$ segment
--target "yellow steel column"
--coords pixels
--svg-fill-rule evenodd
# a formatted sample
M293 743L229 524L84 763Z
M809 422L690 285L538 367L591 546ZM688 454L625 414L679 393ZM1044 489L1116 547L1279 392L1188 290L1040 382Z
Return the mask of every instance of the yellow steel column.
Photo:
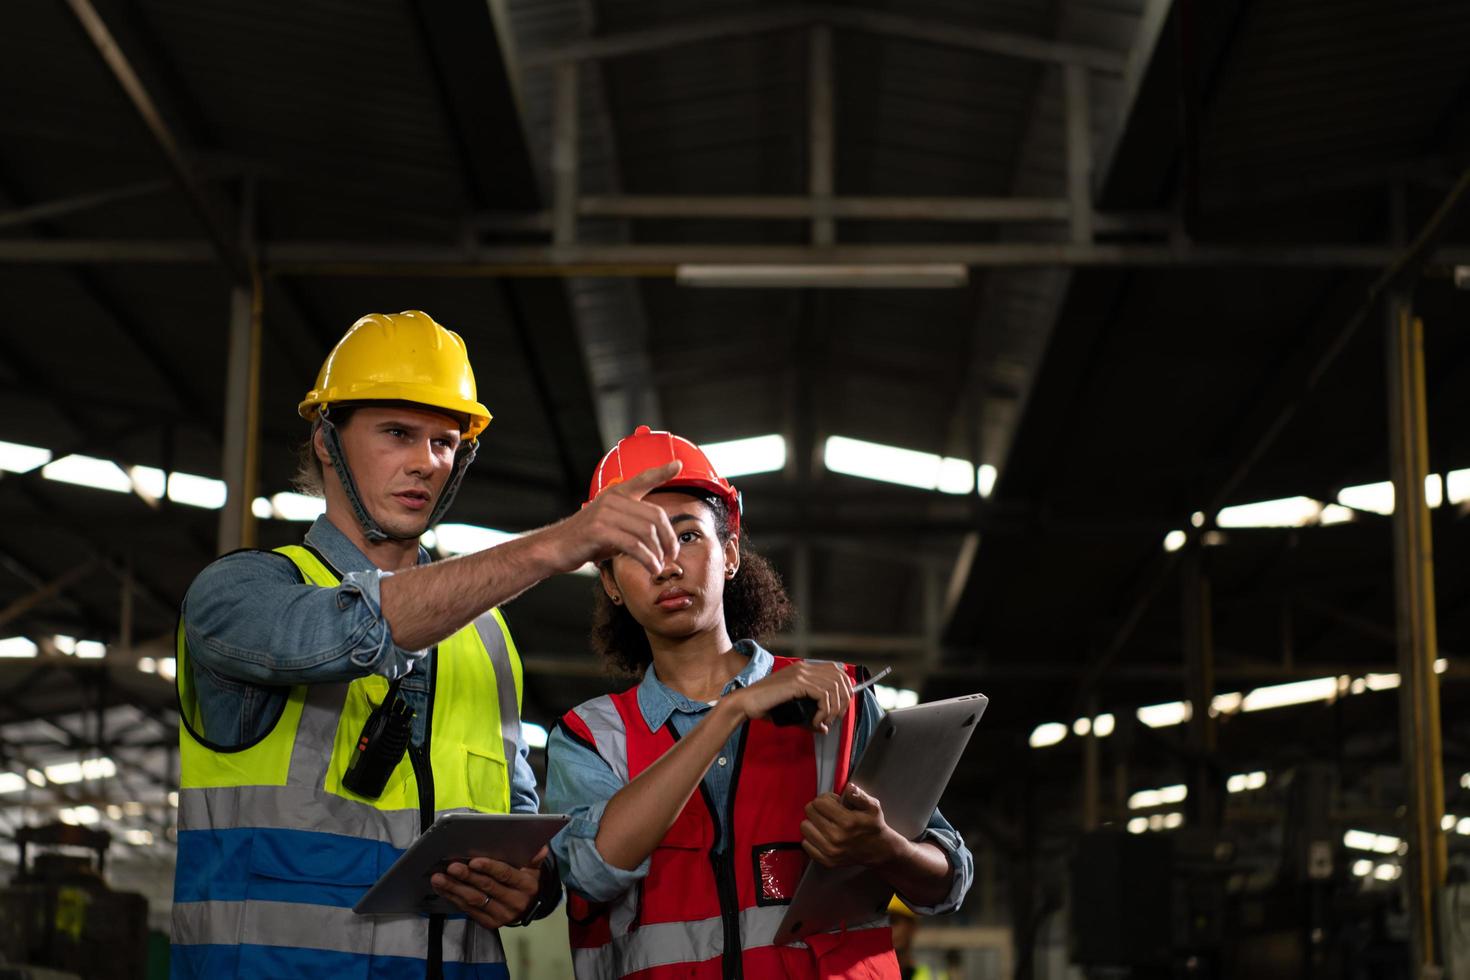
M1444 810L1439 690L1434 664L1438 654L1430 522L1424 487L1428 469L1427 429L1422 322L1413 318L1408 295L1396 292L1386 299L1391 468L1396 498L1393 523L1398 660L1402 679L1399 699L1402 755L1407 778L1408 872L1413 978L1436 980L1444 974L1445 954L1440 909L1446 873L1446 847L1440 823Z

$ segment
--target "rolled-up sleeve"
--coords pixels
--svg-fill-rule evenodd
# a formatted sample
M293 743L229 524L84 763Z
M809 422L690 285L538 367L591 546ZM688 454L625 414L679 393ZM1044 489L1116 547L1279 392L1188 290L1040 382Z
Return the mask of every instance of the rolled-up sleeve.
M406 651L396 646L381 609L381 580L387 573L376 570L349 572L337 588L324 588L303 582L295 565L287 557L270 552L242 551L220 558L201 572L189 589L183 605L184 628L190 655L212 671L237 680L269 686L346 680L374 673L393 679L403 676L426 651Z
M596 849L595 841L606 804L625 784L595 751L569 737L558 727L551 732L548 742L547 804L551 812L566 813L571 817L570 823L552 839L552 847L565 885L590 901L605 902L615 899L647 875L650 859L645 859L637 868L626 870L608 864Z
M943 852L951 868L950 889L944 900L932 906L921 905L909 900L907 896L901 896L915 913L923 915L945 914L954 911L960 906L972 885L974 873L974 861L961 836L937 809L931 815L925 829L915 841L932 843ZM869 689L861 693L861 710L856 727L850 768L855 769L870 736L875 730L884 713Z

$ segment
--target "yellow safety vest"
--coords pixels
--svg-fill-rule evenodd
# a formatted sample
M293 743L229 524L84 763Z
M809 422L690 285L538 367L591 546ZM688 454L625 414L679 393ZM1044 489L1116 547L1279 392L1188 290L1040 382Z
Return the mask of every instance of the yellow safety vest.
M378 799L362 798L341 784L364 724L389 691L388 680L376 674L346 682L293 686L273 727L253 743L228 748L207 742L191 677L182 618L177 633L181 779L172 963L174 977L395 977L420 971L429 952L430 918L421 915L357 916L350 909L405 848L439 816L456 811L508 812L522 689L522 666L499 610L492 610L437 645L424 746L406 752ZM443 923L443 963L455 977L506 978L503 950L497 934L456 915ZM304 582L330 589L341 582L313 551L297 545L275 549L298 566Z

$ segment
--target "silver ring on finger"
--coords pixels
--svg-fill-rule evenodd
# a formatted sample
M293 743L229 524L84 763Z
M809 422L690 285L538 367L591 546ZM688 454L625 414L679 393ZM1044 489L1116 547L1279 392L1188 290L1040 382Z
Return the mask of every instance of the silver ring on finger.
M492 897L488 894L486 894L484 900L478 908L481 909L488 907Z

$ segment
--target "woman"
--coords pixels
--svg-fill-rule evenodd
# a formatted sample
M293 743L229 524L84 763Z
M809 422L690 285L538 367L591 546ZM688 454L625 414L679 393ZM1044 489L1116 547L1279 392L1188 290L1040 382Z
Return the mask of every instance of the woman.
M602 655L643 680L629 691L588 701L563 717L549 743L548 806L574 818L552 843L567 887L577 977L899 977L886 918L808 937L801 945L773 946L775 931L809 858L830 866L866 864L924 911L949 911L960 903L973 872L970 854L937 811L919 842L909 842L886 825L878 802L844 780L880 712L867 691L849 712L855 667L771 657L754 639L783 627L792 609L771 566L740 544L740 495L689 441L642 426L606 455L594 476L588 499L647 470L679 461L683 468L638 503L646 509L629 520L671 529L678 545L650 570L648 556L618 555L602 562L593 640ZM809 728L776 726L766 718L771 708L804 696L818 705Z

